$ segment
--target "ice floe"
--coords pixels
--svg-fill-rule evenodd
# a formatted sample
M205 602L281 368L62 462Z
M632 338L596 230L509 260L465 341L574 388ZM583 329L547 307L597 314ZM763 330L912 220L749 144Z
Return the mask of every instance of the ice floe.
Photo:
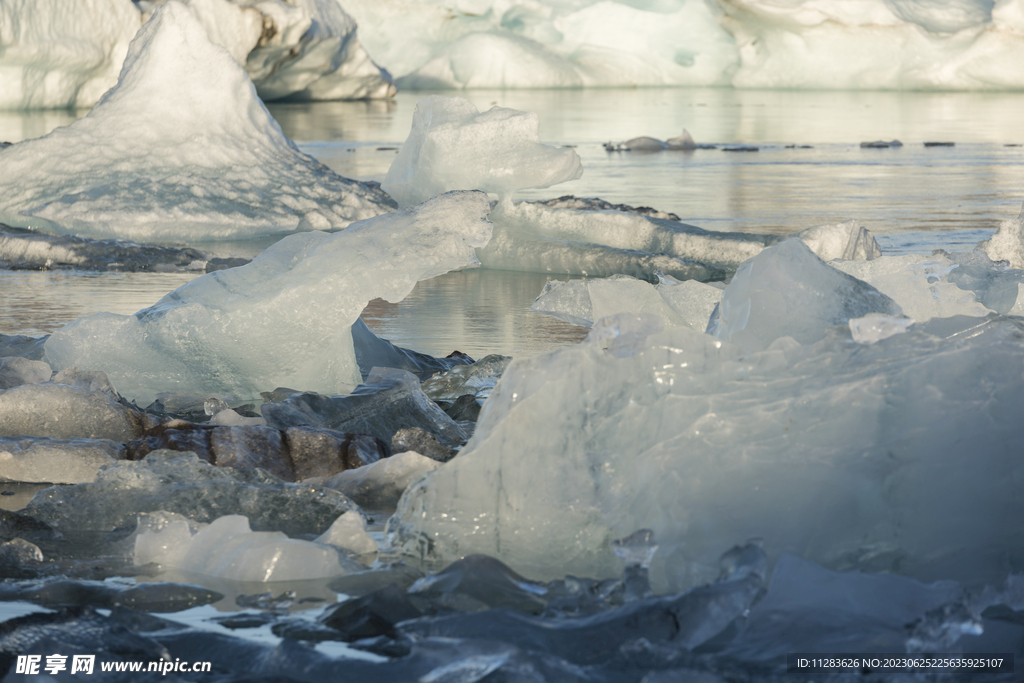
M46 359L56 368L104 369L123 395L144 405L165 391L194 391L254 398L275 387L296 387L329 395L362 381L351 329L368 301L379 297L395 302L407 295L417 281L475 263L474 248L487 242L491 227L484 218L490 206L482 193L464 192L441 195L419 206L366 220L335 234L312 232L288 236L263 252L248 265L210 273L192 281L135 315L96 314L79 320L54 333L46 342Z
M102 238L114 237L145 241L204 241L345 227L353 221L392 210L393 202L379 189L340 177L302 152L285 136L257 96L250 79L224 49L211 43L193 13L175 1L162 6L132 41L119 80L87 116L44 137L15 144L0 151L0 220L11 225Z

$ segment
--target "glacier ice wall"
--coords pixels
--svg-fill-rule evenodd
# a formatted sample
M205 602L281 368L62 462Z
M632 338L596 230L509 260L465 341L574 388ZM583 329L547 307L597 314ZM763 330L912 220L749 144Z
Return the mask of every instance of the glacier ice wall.
M1015 483L1024 473L1018 453L1023 433L1016 413L1024 394L1024 326L1018 318L937 318L870 345L853 344L848 327L821 320L819 339L800 345L790 335L754 352L684 327L664 329L659 318L622 314L601 321L581 346L513 361L482 410L474 436L458 457L406 491L389 526L390 537L407 553L444 563L473 552L493 554L525 574L537 577L618 575L622 568L609 543L642 528L652 529L661 547L651 569L656 586L677 588L713 579L717 558L737 539L762 538L770 557L789 552L833 569L895 572L921 579L953 578L969 584L998 581L1024 566L1019 518L1024 508Z
M728 85L765 88L880 89L1018 89L1024 87L1024 75L1017 66L1024 55L1024 6L1020 0L925 0L668 0L552 2L525 0L439 0L434 2L346 0L345 7L359 21L361 38L373 56L394 73L401 88L568 87L659 85Z
M353 221L392 210L393 202L380 190L339 176L299 150L283 133L257 96L248 77L224 49L210 42L195 15L177 1L161 6L132 42L118 82L87 116L44 137L15 144L0 151L0 222L96 237L122 237L144 241L211 240L344 227Z
M151 402L160 391L197 392L253 398L261 391L284 385L332 395L344 386L361 383L350 329L369 300L379 297L395 303L405 297L417 282L476 262L474 248L487 242L491 225L484 219L490 206L485 195L476 191L444 194L419 206L357 222L337 233L312 232L292 235L277 242L246 265L203 275L170 293L153 306L134 315L96 314L76 321L52 334L45 344L46 358L53 367L103 368L123 396L143 402Z
M270 100L288 96L303 99L357 99L393 96L395 89L390 75L373 62L358 40L355 21L333 0L182 0L200 20L212 41L226 48L249 72L262 98ZM71 3L60 0L0 0L0 109L29 108L91 107L115 84L131 39L163 0L85 0Z

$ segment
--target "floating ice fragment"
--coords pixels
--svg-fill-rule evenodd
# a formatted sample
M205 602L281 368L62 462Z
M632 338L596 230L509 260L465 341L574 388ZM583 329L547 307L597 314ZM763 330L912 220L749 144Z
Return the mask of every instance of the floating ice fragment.
M547 187L580 177L583 171L580 159L574 150L567 148L558 149L541 143L538 130L539 122L536 114L495 107L481 114L469 100L457 97L431 96L417 103L410 134L391 166L381 187L403 206L414 205L449 190L482 190L508 197L518 189Z
M393 302L401 300L417 282L475 262L474 248L487 243L491 226L484 218L490 206L482 193L464 192L443 195L416 207L375 217L334 234L316 232L292 235L274 244L245 266L218 271L197 278L164 297L155 305L132 316L103 313L83 318L54 333L46 343L46 359L57 368L72 366L105 370L125 397L146 404L162 391L192 392L253 398L270 387L291 386L332 395L342 386L360 384L361 377L351 331L367 302L379 296Z
M992 260L997 261L1003 260L1008 262L1011 268L1024 269L1024 204L1020 213L1017 217L1002 222L996 234L989 239L979 243L976 248L985 252Z
M355 511L350 511L343 514L322 534L315 539L316 543L334 546L351 552L357 555L364 555L378 552L378 548L376 543L366 531L366 525L362 515Z
M353 221L390 211L394 204L380 190L340 177L296 148L265 109L246 74L223 48L212 44L193 13L176 1L161 6L132 42L119 81L85 117L42 138L21 142L0 151L0 222L95 237L119 237L140 240L212 240L344 227Z

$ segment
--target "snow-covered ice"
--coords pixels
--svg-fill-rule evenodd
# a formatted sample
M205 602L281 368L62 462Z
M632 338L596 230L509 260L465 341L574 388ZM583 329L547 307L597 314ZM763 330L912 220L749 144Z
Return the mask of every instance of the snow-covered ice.
M466 98L431 96L417 102L410 133L391 166L382 186L401 206L410 206L449 190L480 190L497 194L502 198L509 198L518 189L543 188L579 178L583 171L579 156L570 148L557 149L539 142L539 118L536 114L498 107L482 113Z
M256 84L261 97L267 100L290 96L302 99L351 99L390 97L395 91L390 75L375 64L358 40L355 22L338 3L328 0L255 1L251 0L182 0L202 23L210 39L227 49L237 63L245 67ZM0 109L92 107L117 80L131 40L162 0L92 0L70 3L59 0L1 0L0 5Z
M178 2L170 2L160 8L132 41L118 82L85 117L42 138L22 142L0 150L0 222L52 232L153 241L204 241L345 227L353 221L392 210L393 202L379 189L340 177L296 148L265 109L246 74L224 49L211 43L194 14Z
M350 329L369 300L379 297L395 303L405 297L417 281L475 263L474 248L487 243L491 226L484 218L490 206L482 192L444 194L416 207L368 219L335 234L314 232L292 235L274 244L245 266L210 273L193 280L136 315L94 314L56 331L46 343L46 359L56 368L104 369L124 397L148 404L161 391L192 391L251 398L276 387L295 387L330 395L343 386L362 383Z

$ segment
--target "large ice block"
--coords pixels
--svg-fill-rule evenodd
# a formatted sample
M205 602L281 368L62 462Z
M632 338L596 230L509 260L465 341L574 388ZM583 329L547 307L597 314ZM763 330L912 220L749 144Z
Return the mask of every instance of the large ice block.
M1024 566L1024 538L1018 520L1024 508L1016 483L1021 475L1019 444L1024 436L1017 413L1024 396L1022 322L1005 317L934 319L871 345L853 344L845 325L824 330L818 342L744 353L739 346L683 327L660 331L651 318L622 314L605 320L582 345L513 361L485 405L473 437L457 458L408 488L387 529L403 551L442 564L471 553L492 554L529 577L617 576L622 568L609 543L638 529L652 529L660 546L650 569L654 588L683 587L713 579L715 560L733 539L762 538L771 559L787 551L835 570L890 571L923 580L955 579L971 585L997 581Z
M480 113L469 100L459 97L431 96L417 102L410 134L390 167L382 186L402 206L410 206L449 190L481 190L508 197L518 189L543 188L581 177L583 170L579 156L570 148L556 148L540 143L537 114L498 107Z
M244 266L210 273L190 282L164 297L157 304L132 316L102 313L83 318L54 333L46 343L46 359L56 368L104 369L124 396L145 405L163 391L195 392L251 398L279 386L335 394L341 386L360 384L361 378L350 330L368 301L378 297L397 303L417 282L475 262L474 248L487 243L491 225L484 219L489 207L485 194L465 191L440 196L422 205L366 220L335 234L315 232L292 235L278 242Z
M212 43L194 13L176 1L160 7L131 43L118 82L85 117L42 138L21 142L0 150L0 223L95 237L120 237L144 241L213 240L346 227L350 222L392 210L393 202L377 188L340 177L296 148L266 110L244 70L219 46Z

